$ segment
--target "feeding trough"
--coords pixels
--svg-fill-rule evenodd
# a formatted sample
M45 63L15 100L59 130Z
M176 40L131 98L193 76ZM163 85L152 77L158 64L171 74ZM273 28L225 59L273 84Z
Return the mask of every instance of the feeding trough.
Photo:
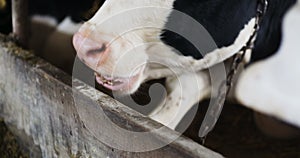
M160 143L165 141L171 143L158 149L146 152L131 152L115 149L97 139L94 132L102 123L95 123L93 127L87 125L88 122L84 122L82 118L85 116L91 116L91 111L90 106L102 108L108 118L114 121L120 127L130 131L152 131L163 126L114 100L108 96L100 92L78 80L73 80L73 85L80 89L72 89L72 78L63 72L27 51L20 48L7 37L0 35L0 73L6 75L0 79L0 114L8 125L12 126L25 135L29 136L33 141L33 145L37 145L40 149L43 157L74 157L78 156L89 157L210 157L222 157L222 156L198 144L187 138L182 137L177 133L164 127L160 132L154 132L148 136L153 138L144 143ZM78 106L87 107L86 113L79 111ZM75 102L73 97L76 97L81 102ZM110 133L112 138L120 136ZM94 117L100 117L99 115Z

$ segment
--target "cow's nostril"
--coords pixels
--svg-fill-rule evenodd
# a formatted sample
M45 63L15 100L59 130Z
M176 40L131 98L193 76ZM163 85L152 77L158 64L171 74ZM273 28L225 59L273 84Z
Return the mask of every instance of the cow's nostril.
M88 36L85 34L81 32L79 32L74 35L73 40L74 46L77 52L77 54L80 60L84 63L92 68L94 68L98 65L99 61L105 59L105 55L109 48L107 44L107 42L101 40L97 38L97 39L93 36Z
M102 46L100 48L96 49L89 50L87 53L87 56L89 56L97 54L104 52L105 52L106 48L107 50L106 44L102 44Z

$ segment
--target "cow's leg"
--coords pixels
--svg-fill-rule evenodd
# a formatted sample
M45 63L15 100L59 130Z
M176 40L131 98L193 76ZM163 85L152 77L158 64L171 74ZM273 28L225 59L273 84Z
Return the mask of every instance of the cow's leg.
M172 129L175 129L180 122L184 116L192 107L194 105L198 102L206 97L210 94L210 82L209 73L205 71L202 71L196 74L194 73L183 74L178 77L171 77L167 78L166 86L167 86L168 95L164 103L159 106L153 111L150 113L149 117L167 126Z

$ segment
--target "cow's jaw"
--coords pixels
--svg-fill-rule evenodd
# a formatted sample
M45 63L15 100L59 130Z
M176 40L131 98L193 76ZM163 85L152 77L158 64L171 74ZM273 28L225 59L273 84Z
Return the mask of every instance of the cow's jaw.
M97 83L108 89L113 91L114 94L119 95L125 95L134 93L137 90L144 80L144 72L145 66L142 66L139 68L127 77L122 77L116 76L113 74L109 75L105 75L102 73L95 72L95 76Z

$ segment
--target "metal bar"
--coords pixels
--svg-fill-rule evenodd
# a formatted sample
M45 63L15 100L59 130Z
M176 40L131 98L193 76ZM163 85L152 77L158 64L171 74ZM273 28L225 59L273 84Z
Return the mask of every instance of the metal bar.
M28 0L12 0L12 19L13 29L13 33L16 38L18 42L18 44L24 48L28 48L29 27L28 8Z

